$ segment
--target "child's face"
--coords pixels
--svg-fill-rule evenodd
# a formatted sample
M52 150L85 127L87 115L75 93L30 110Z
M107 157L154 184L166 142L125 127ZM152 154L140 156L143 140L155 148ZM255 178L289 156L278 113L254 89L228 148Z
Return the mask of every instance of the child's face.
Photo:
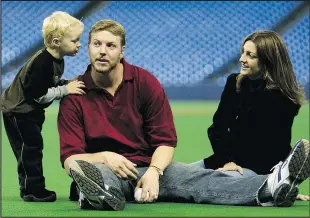
M60 54L61 52L62 56L75 56L78 52L80 45L81 47L80 38L82 33L84 29L84 27L79 25L74 25L71 30L65 33L65 35L61 38L59 46Z

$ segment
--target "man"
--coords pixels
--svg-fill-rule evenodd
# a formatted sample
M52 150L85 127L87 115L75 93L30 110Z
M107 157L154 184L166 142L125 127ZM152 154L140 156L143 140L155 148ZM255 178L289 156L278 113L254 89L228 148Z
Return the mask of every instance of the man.
M79 200L81 208L89 207L102 210L124 210L125 202L134 200L134 190L142 189L141 196L136 198L141 202L152 202L158 200L237 205L262 205L291 206L298 192L297 184L309 177L309 143L302 141L295 146L284 165L279 164L271 175L259 175L242 179L238 179L213 170L193 168L185 164L172 162L174 150L177 143L177 138L170 106L163 88L153 75L142 68L128 64L124 59L125 39L125 31L122 25L112 20L100 20L92 28L89 34L88 49L91 63L84 74L78 78L85 83L86 94L82 96L67 96L61 102L58 119L58 126L60 137L61 159L63 166L76 183L79 191Z

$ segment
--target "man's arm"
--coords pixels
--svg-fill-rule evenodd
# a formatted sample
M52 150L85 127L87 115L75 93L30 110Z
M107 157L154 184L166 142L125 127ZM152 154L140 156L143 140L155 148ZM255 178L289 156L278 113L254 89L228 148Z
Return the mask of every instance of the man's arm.
M150 167L153 169L159 168L162 172L170 165L173 159L174 151L175 148L170 146L166 146L162 145L164 146L159 146L155 151L152 156L152 161L151 159ZM155 168L152 168L153 167Z
M88 162L93 164L100 163L104 163L104 158L105 160L104 153L106 152L99 152L95 153L88 153L72 155L67 158L66 159L64 162L64 167L68 175L70 175L70 165L73 160L84 160Z
M85 154L86 143L85 138L85 132L83 122L83 114L80 107L79 103L76 99L75 100L76 96L68 96L64 98L60 102L60 103L57 123L60 141L60 159L63 166L65 161L68 168L69 159L68 158L72 156L77 155ZM88 158L92 159L90 154Z
M68 175L70 175L70 165L73 160L84 160L88 162L93 164L100 163L104 164L112 170L116 175L117 176L122 179L137 179L137 176L138 172L136 168L136 164L133 163L123 156L119 154L112 152L105 151L105 152L78 154L70 156L64 161L64 168L65 168Z
M144 122L145 136L149 145L154 149L150 165L148 169L138 182L136 188L142 188L141 201L144 202L152 202L158 198L159 188L159 178L162 173L169 165L172 161L175 147L176 147L177 139L171 108L167 97L162 86L156 78L151 74L146 80L144 85L143 92L141 97L142 103ZM149 198L147 195L149 192Z
M159 177L164 174L163 173L165 169L169 166L173 159L174 151L174 147L161 145L163 146L161 146L157 147L157 148L154 153L153 153L151 162L149 167L137 184L136 189L142 187L141 202L151 202L157 199L158 198L159 188ZM149 196L147 196L147 191L149 194Z

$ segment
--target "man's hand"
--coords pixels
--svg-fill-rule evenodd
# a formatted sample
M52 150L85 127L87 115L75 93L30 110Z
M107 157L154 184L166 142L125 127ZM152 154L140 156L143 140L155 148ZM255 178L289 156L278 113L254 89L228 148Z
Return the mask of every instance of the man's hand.
M221 168L216 169L216 171L237 171L242 175L243 175L243 171L242 167L241 167L237 165L233 162L230 162L226 164Z
M85 85L83 81L74 80L74 81L68 83L66 86L67 89L69 94L77 94L81 95L85 94L85 91L81 88L85 88Z
M103 160L104 164L110 168L119 178L124 179L137 179L138 172L136 168L136 164L133 163L127 159L123 156L113 152L102 152L104 157Z
M154 168L153 167L149 167L148 169L138 182L136 187L135 190L135 192L138 188L142 188L142 191L141 198L140 202L152 202L156 200L157 200L159 192L159 175L158 171ZM147 192L149 192L149 196L147 196Z

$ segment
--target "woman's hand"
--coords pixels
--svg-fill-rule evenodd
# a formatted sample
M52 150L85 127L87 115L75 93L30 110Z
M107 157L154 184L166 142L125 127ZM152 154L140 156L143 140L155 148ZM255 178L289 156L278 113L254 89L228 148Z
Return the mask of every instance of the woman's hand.
M224 172L225 171L237 171L242 175L243 175L243 171L242 167L239 166L233 162L230 162L226 164L221 168L216 169L216 171L220 171Z
M296 198L296 200L309 201L310 201L310 197L308 195L298 194Z

